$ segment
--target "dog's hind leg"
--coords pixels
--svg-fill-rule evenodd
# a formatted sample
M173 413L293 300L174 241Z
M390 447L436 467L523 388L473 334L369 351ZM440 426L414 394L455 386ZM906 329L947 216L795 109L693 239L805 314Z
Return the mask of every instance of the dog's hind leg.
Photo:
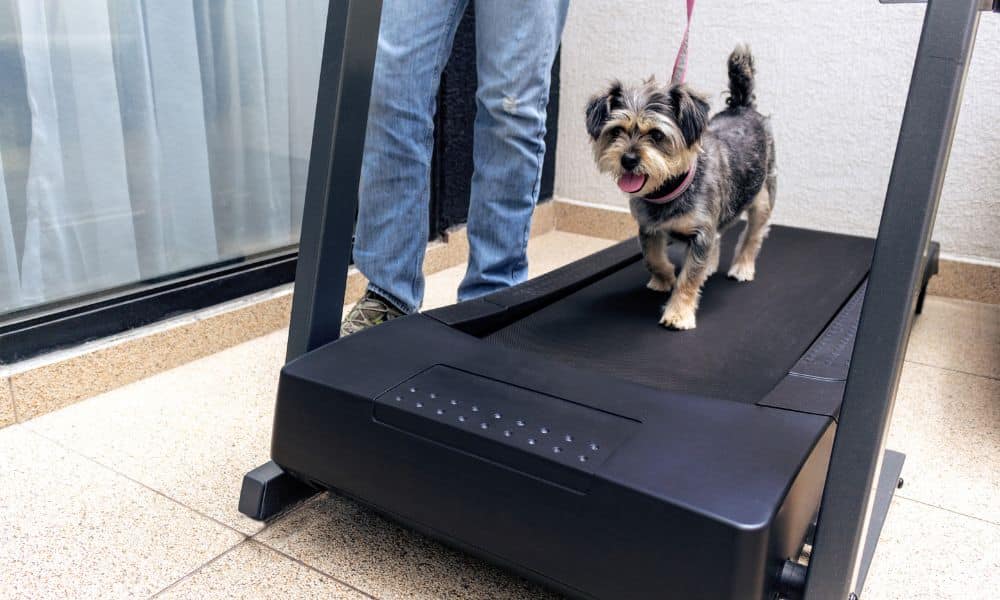
M648 232L640 231L639 238L646 268L651 272L651 278L647 284L648 288L656 291L669 292L674 286L676 282L675 268L671 262L667 253L667 248L669 241L667 234L661 231Z
M773 205L773 193L776 188L776 181L773 177L769 177L765 185L753 200L747 210L747 224L739 238L731 267L728 273L728 277L744 282L753 280L755 276L755 262L763 242L767 235L769 228L769 221Z

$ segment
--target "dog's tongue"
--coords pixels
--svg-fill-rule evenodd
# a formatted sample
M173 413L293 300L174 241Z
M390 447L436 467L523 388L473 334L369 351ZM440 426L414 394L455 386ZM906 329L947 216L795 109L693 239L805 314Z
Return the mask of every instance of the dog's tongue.
M634 193L639 191L643 186L646 179L644 175L633 173L625 173L618 179L618 187L623 191L627 193Z

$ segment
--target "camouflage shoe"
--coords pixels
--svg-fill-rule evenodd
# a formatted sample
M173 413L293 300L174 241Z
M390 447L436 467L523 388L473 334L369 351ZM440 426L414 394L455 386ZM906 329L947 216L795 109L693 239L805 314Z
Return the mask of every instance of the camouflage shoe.
M404 315L403 312L384 299L369 290L362 298L349 312L342 323L340 333L341 337L353 334Z

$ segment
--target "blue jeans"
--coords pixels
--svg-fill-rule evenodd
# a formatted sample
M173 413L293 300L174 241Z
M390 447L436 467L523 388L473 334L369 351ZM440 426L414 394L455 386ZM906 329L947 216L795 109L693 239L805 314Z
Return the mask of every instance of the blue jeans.
M434 115L440 76L450 54L453 39L468 0L384 0L359 192L359 211L354 252L355 264L370 282L369 289L387 298L405 312L416 312L423 301L424 287L422 267L429 221L429 187ZM531 217L538 197L544 150L545 123L551 67L560 39L569 0L471 0L475 2L478 86L473 149L474 171L467 227L470 249L468 269L458 291L459 300L467 300L519 283L527 277L526 249Z

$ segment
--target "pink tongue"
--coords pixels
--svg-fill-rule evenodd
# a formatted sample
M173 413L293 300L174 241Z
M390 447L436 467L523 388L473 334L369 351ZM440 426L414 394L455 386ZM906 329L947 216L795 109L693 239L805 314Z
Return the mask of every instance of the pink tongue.
M625 173L618 179L618 187L623 191L627 193L635 193L643 187L646 179L644 175L632 173Z

